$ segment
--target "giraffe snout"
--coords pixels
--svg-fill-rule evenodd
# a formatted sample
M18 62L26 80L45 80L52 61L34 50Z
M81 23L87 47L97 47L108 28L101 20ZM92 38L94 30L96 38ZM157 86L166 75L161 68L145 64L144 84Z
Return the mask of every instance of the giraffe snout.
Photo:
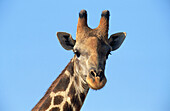
M88 73L86 80L90 88L97 90L98 89L102 89L100 88L104 87L105 84L107 80L106 79L105 75L104 74L104 70L101 69L97 71L98 70L92 69L89 71L89 75Z

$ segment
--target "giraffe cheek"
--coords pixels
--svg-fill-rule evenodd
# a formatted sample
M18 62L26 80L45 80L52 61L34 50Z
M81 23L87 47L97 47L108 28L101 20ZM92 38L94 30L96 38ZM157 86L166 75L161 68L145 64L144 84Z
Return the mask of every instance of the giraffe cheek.
M87 76L86 80L90 88L91 88L95 90L96 90L100 89L104 87L107 81L107 80L104 76L101 81L99 77L95 77L93 78L89 76Z

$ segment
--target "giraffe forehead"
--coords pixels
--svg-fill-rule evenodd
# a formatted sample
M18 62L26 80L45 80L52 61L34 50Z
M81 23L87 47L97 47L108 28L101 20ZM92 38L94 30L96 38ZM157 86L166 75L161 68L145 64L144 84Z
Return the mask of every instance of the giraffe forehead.
M98 45L98 39L95 37L89 37L85 43L85 47L89 49L90 50L95 51L97 49Z
M85 38L79 41L75 41L77 42L76 45L77 43L76 48L77 46L79 50L80 49L84 51L87 51L89 53L96 53L96 54L102 51L103 53L104 50L108 50L110 47L106 41L98 38L99 37L87 37L89 38Z

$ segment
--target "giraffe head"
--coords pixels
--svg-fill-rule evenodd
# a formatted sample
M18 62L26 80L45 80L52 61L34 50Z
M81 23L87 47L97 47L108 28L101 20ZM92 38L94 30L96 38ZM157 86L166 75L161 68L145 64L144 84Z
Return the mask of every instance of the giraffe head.
M126 33L124 32L113 34L108 38L109 18L109 12L108 10L104 10L101 15L101 19L98 27L94 29L89 28L87 24L87 13L85 10L81 10L79 14L79 17L77 27L76 40L74 40L70 34L65 32L57 32L57 36L62 47L67 50L72 50L75 54L74 59L73 57L74 63L74 71L81 76L88 85L90 88L95 89L95 90L100 89L105 85L106 81L107 81L104 73L105 71L105 64L108 57L111 51L118 49L124 40L126 36Z

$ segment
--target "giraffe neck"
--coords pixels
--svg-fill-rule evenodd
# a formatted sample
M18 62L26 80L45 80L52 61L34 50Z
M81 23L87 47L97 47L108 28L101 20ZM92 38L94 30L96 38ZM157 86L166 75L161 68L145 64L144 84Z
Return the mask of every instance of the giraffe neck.
M81 76L80 74L74 73L77 71L74 71L74 63L73 58L68 64L64 70L62 72L52 84L44 96L37 104L32 110L33 111L46 111L44 110L51 111L78 111L80 110L82 106L89 89L88 85L87 84Z

